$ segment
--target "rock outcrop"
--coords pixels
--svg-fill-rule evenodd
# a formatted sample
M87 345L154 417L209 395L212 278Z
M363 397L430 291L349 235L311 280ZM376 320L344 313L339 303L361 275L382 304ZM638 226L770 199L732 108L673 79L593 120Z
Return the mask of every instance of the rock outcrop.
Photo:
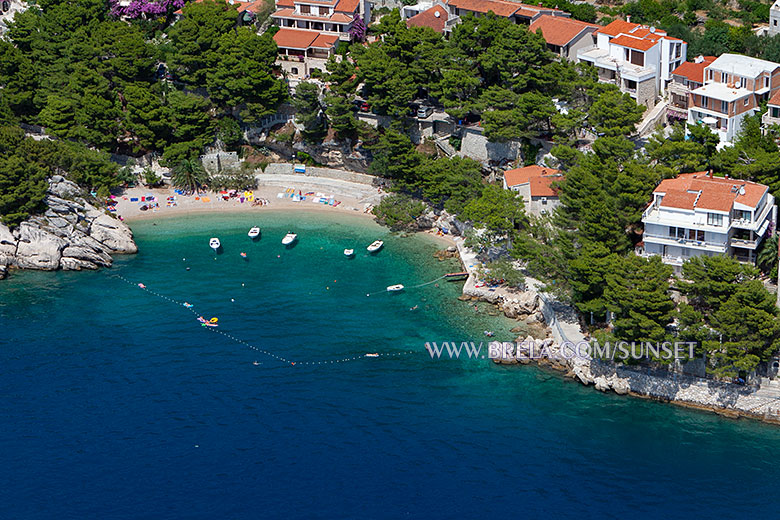
M30 218L12 231L5 225L0 224L0 280L7 275L9 268L51 270L63 269L68 270L95 269L112 265L112 254L131 254L137 252L137 247L133 239L132 232L126 224L99 210L85 199L80 188L74 183L59 176L53 176L49 181L49 188L46 198L47 210L43 215Z

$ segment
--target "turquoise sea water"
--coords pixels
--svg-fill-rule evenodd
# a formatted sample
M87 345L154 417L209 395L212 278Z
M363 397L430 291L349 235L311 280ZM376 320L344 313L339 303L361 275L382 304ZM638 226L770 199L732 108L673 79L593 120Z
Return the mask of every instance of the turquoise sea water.
M507 516L566 518L690 517L765 514L772 508L780 479L780 428L744 420L736 421L655 402L602 394L533 367L499 367L486 360L431 360L423 347L424 341L484 340L483 329L495 330L499 339L510 339L509 322L456 299L461 285L443 282L391 295L383 290L389 284L423 284L459 266L432 258L437 246L425 238L397 238L371 223L336 215L263 213L256 215L200 216L134 224L141 253L118 259L113 269L86 273L16 273L0 287L0 518L331 518ZM190 310L138 288L136 282L178 302L187 301L206 317L219 316L220 331L298 363L291 366L199 325ZM287 250L279 242L288 229L299 233L299 244ZM385 249L373 257L364 247L378 237L385 240ZM207 246L210 236L221 238L225 252L215 256ZM245 234L255 223L263 228L262 240L252 243ZM346 246L357 250L354 260L342 256ZM378 358L359 357L368 352L384 354Z

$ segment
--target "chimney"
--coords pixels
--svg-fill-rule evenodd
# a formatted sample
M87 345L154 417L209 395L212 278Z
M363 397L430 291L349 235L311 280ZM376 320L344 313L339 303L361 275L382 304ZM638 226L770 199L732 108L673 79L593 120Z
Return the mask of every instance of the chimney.
M712 180L713 176L713 171L714 170L710 169L708 171L708 175Z
M626 15L626 22L629 23L631 22L631 18L629 14L627 17Z

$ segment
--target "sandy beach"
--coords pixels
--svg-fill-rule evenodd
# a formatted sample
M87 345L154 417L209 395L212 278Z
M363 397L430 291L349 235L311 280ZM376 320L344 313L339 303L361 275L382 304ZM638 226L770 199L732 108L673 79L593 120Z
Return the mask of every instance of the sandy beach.
M271 210L286 210L347 213L366 218L373 218L370 209L379 202L386 193L372 186L333 179L302 176L271 175L259 177L259 186L252 191L255 200L266 200L266 204L254 205L248 200L241 201L240 197L233 197L225 200L219 192L211 191L187 195L177 194L172 187L157 188L153 189L142 187L130 188L116 198L116 214L128 223L137 220L182 216L214 212L259 212ZM315 199L334 199L334 205L314 201ZM150 194L154 197L153 202L149 203L147 198ZM302 200L296 200L292 195L299 195ZM145 205L153 206L145 210L140 209Z

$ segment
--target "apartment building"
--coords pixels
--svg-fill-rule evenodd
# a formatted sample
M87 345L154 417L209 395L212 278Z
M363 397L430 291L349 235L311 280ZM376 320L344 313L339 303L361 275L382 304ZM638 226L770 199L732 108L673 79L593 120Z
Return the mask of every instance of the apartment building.
M672 79L668 86L668 91L670 98L670 103L667 109L667 119L671 121L687 121L688 117L688 100L690 92L704 85L704 69L717 58L713 56L698 56L691 62L684 62L672 72Z
M780 87L780 64L746 56L733 54L723 54L704 69L704 85L691 91L689 95L688 124L702 123L711 127L719 137L722 143L730 143L741 130L743 117L756 113L762 101L767 101Z
M762 115L762 127L765 133L772 125L780 125L780 89L777 90L769 100L767 104L767 112Z
M276 0L276 10L271 16L273 22L281 28L274 37L279 49L279 58L277 62L291 80L295 81L308 78L313 69L325 70L325 64L330 56L334 54L339 41L351 41L352 31L356 24L361 23L368 25L370 18L370 5L368 0Z
M594 44L577 52L577 60L591 64L598 70L599 81L614 83L624 92L628 93L640 104L650 108L654 106L659 96L664 93L674 71L686 60L687 45L685 41L668 36L665 31L621 20L615 20L608 25L593 32Z
M767 186L743 180L715 177L705 172L680 174L677 178L663 180L653 192L653 200L643 214L644 233L641 254L645 256L660 255L664 263L679 267L688 258L701 255L711 256L720 254L733 256L740 261L754 263L756 252L763 240L775 231L777 214L774 197L770 194Z

